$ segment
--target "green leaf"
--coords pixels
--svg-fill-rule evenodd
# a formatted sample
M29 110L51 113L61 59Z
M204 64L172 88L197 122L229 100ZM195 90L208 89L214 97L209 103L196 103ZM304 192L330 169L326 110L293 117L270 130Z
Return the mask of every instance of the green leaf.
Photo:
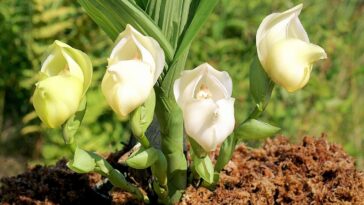
M173 90L173 86L175 81L179 76L181 72L185 69L185 64L188 56L189 50L187 49L181 57L177 60L173 62L171 66L170 66L166 75L163 79L162 83L159 84L159 86L160 90L155 90L159 92L158 94L165 96L170 100L174 102L175 102Z
M189 137L188 136L188 141L189 141L194 154L198 157L201 158L206 157L207 153L193 138Z
M260 64L260 63L257 57L253 62L250 68L250 73L249 77L250 81L250 91L257 105L257 108L261 111L263 111L268 103L270 99L274 84L267 75L266 73Z
M148 1L150 5L150 1L148 0L134 0L135 2L141 9L146 10L146 9L148 5Z
M187 24L187 29L183 35L183 39L180 39L180 43L177 50L174 58L175 60L179 58L184 52L187 48L188 49L191 43L207 20L209 16L212 12L218 2L218 0L199 0L199 1L195 1L194 5L192 7L193 9L197 8L195 12L190 12L190 15L192 19L190 24ZM198 6L196 8L197 3L198 2Z
M133 168L138 169L144 169L149 167L153 164L158 160L159 154L160 151L152 147L149 148L144 150L142 150L134 155L133 155L130 157L125 161L127 165Z
M67 163L67 166L74 171L78 173L85 173L94 172L94 171L102 174L106 176L113 169L111 165L104 159L98 155L92 152L86 151L78 147L76 147L74 155L74 159Z
M84 97L81 101L78 109L76 113L67 120L65 124L62 125L63 135L64 140L66 144L72 144L74 141L74 137L77 132L77 131L80 126L86 111L87 104L86 99L86 97Z
M192 0L150 0L146 9L146 11L155 22L161 29L163 33L169 41L174 48L176 48L180 36L184 30L186 24L188 20L189 12L189 8Z
M280 129L281 128L276 127L264 122L259 121L254 119L250 119L234 131L235 136L239 139L242 140L255 140L264 139L273 135L277 133Z
M115 169L104 159L98 155L94 153L83 150L78 147L76 147L74 155L74 159L67 163L67 166L72 170L78 173L96 172L108 178L113 185L133 194L137 199L141 200L145 199L143 195L137 187L133 185L126 181L125 177L119 171Z
M163 153L159 150L158 151L158 160L153 164L152 164L151 168L153 176L157 178L158 180L159 185L166 187L167 185L167 169L168 167L167 160Z
M209 157L207 156L203 158L195 157L194 156L193 161L195 164L194 166L196 171L202 179L203 179L208 183L210 184L213 183L214 175L214 170L213 165Z
M212 191L214 191L215 190L220 177L220 173L215 171L214 174L213 179L213 183L208 183L207 181L203 181L201 184L201 186L202 186Z
M231 135L227 137L220 148L219 156L215 165L215 172L217 172L219 173L229 161L230 160L235 149L236 143L236 139L233 133Z
M76 147L74 155L74 159L67 163L67 166L72 170L78 173L87 173L92 171L95 169L96 165L95 159L86 151L83 150L77 147Z
M104 175L108 175L110 174L110 170L113 170L113 168L105 159L98 155L94 153L91 152L87 152L91 155L89 156L92 156L96 163L95 171L99 172L97 173L102 173Z
M130 1L122 0L91 0L93 1L85 0L78 0L81 5L86 11L91 18L103 29L112 40L116 39L120 32L124 30L126 25L130 24L139 31L145 35L150 36L157 40L164 51L167 59L167 61L171 61L174 54L174 51L171 45L162 32L150 17L135 3Z
M126 180L123 174L121 174L117 169L113 169L111 170L110 171L110 175L109 173L108 177L110 181L113 185L118 187L124 190L129 190L131 187L128 186L129 184ZM141 196L140 198L142 198Z
M150 201L149 200L147 197L145 198L140 190L135 186L127 181L122 173L116 169L112 169L107 177L113 185L120 188L125 191L132 193L137 199L142 201L145 200L144 202Z

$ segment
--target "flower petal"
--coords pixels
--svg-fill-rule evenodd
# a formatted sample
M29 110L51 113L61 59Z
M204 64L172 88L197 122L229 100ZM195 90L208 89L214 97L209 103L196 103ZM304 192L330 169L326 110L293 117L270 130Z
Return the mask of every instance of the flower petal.
M175 81L174 86L174 92L175 98L177 102L180 107L183 107L185 103L193 99L196 88L201 78L203 77L201 72L199 71L201 70L192 69L194 70L188 70L184 71L181 73L181 77Z
M222 99L216 102L218 107L216 120L214 123L215 135L217 144L221 144L233 131L235 126L234 107L234 103L235 99L233 98L229 98L227 99Z
M234 128L235 124L234 111L234 99L232 98L219 100L216 104L211 99L197 100L187 103L185 109L183 109L183 113L186 132L192 138L198 143L207 151L211 151L215 149L217 145L222 143L232 132Z
M41 72L46 74L48 76L54 76L58 74L64 69L67 64L67 63L63 55L62 54L61 50L53 45L49 52L46 52L47 57L42 64L41 71Z
M195 100L186 104L185 108L183 110L184 124L187 135L194 139L197 143L207 151L213 150L218 144L215 138L214 120L215 116L215 112L218 107L210 98L205 100Z
M277 42L289 38L298 38L304 41L309 42L307 34L298 18L298 16L302 9L302 4L300 4L282 13L274 13L268 16L263 20L258 29L256 37L256 41L258 56L264 68L266 67L265 62L267 53L269 52L269 48Z
M115 42L118 42L113 51L110 57L109 64L113 64L120 60L132 60L135 56L135 47L127 47L123 48L124 44L125 44L124 39L128 38L132 38L134 43L139 48L140 53L143 57L143 61L150 63L154 73L154 80L153 78L154 83L157 81L164 68L165 62L165 57L164 52L157 41L151 37L142 35L141 33L128 24L123 32L119 36ZM122 58L114 59L117 53L121 52L121 49L125 50L126 55L129 53L134 53L133 56L127 56ZM145 52L149 53L147 57L145 54ZM153 61L152 63L151 58Z
M208 63L204 63L192 70L187 70L182 72L180 78L175 81L174 88L174 94L177 102L181 107L186 102L193 99L199 87L203 84L207 85L211 91L215 100L222 99L220 98L230 97L232 93L232 81L228 73L224 71L222 72L215 69L210 65Z
M314 62L327 57L325 51L319 46L296 39L287 39L275 44L271 49L271 51L267 58L267 62L270 66L268 71L267 71L272 80L286 89L290 92L295 91L305 86L309 78L312 67L312 65Z
M105 97L107 101L114 111L121 116L126 116L136 108L142 104L148 97L153 87L153 76L150 70L150 65L137 60L130 60L128 61L122 61L109 67L103 79L102 84L102 90Z
M71 75L59 75L47 78L37 83L35 91L32 98L34 107L37 114L45 124L49 127L54 128L59 127L73 114L77 111L82 95L83 87L82 82L78 78Z

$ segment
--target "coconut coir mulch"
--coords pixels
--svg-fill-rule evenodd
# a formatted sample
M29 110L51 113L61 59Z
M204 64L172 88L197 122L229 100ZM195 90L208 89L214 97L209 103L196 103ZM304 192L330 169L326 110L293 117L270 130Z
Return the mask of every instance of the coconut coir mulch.
M220 181L216 189L212 191L202 187L197 188L190 185L179 204L185 205L194 204L318 204L364 204L364 172L358 171L355 167L353 159L344 152L340 146L330 144L323 138L316 139L311 137L305 137L300 145L290 144L286 138L280 137L271 140L267 140L261 149L250 149L243 145L238 146L232 159L220 175ZM1 179L0 198L1 204L45 204L49 205L58 204L140 204L132 196L117 189L111 191L107 188L98 186L103 179L97 174L83 175L77 174L66 168L64 159L56 165L51 167L37 166L24 174L13 177Z

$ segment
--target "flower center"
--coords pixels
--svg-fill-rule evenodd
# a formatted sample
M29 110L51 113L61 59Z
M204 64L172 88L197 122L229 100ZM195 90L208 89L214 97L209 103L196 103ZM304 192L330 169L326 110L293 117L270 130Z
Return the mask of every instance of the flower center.
M62 70L56 75L65 75L70 73L70 69L68 65L69 64L66 64L63 69L64 70Z
M209 89L205 84L201 84L201 85L198 90L195 96L195 98L200 100L201 99L209 99L213 96L212 95Z
M136 52L133 58L133 60L141 60L141 56L139 52Z

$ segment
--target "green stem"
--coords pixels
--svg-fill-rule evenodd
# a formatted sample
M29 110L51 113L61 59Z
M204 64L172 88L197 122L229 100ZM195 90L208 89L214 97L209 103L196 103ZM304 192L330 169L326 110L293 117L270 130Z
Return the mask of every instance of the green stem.
M174 100L164 98L163 95L158 95L157 102L158 100L156 112L160 125L162 142L161 144L163 152L167 160L168 164L167 175L168 173L168 186L169 194L171 199L171 203L178 202L186 186L187 174L186 172L187 168L187 163L184 155L183 148L184 143L183 134L183 120L181 111L178 106Z
M243 124L251 119L259 117L259 116L264 110L259 109L258 106L255 106L255 107L248 117L249 118L247 118L241 123L240 123L238 127L239 127Z
M143 135L141 137L137 137L137 139L141 144L144 148L149 148L151 146L149 141L144 132Z
M75 152L77 145L74 141L73 143L66 143L66 144L68 148L72 154L72 156Z
M151 167L152 174L156 179L153 184L153 188L158 196L159 200L159 203L164 204L169 204L170 199L168 193L169 193L168 189L167 168L168 170L167 160L163 153L159 151L158 154L159 154L158 159Z
M160 125L161 139L162 140L161 144L162 150L167 160L168 166L167 172L168 176L168 189L171 203L177 203L186 187L187 181L187 164L184 152L184 143L183 120L182 112L174 99L173 86L175 79L179 76L181 71L184 69L188 53L188 49L180 59L172 63L172 64L161 84L155 88L157 96L156 101L156 115Z
M248 117L248 118L241 123L240 122L239 127L246 122L251 119L257 118L258 117L263 113L269 102L271 97L272 91L273 93L274 86L275 84L271 81L269 81L269 83L265 97L264 101L261 104L263 105L260 107L257 105L255 106L253 110Z

